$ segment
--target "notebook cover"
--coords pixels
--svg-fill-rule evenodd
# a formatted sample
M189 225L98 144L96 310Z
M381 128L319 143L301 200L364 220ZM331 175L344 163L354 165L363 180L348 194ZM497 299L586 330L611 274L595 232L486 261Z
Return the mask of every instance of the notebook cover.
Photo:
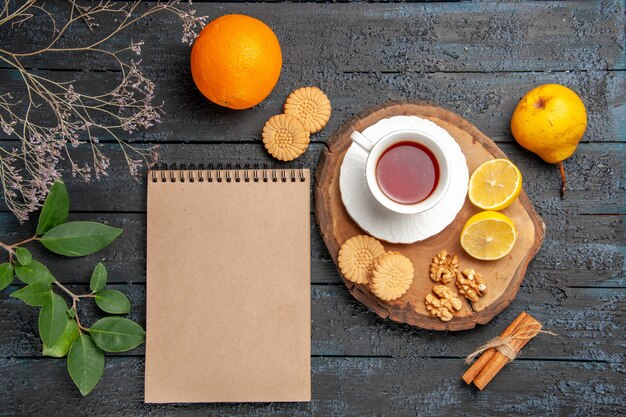
M311 397L310 366L310 220L309 173L306 169L304 181L254 182L251 170L250 181L194 182L148 181L147 258L147 329L145 374L145 403L197 402L271 402L309 401Z

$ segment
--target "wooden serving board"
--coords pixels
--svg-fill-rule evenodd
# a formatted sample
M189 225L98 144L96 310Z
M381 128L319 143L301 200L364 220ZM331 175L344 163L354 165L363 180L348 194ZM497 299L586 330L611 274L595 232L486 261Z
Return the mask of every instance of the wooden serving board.
M511 218L516 226L518 237L512 252L501 260L493 261L481 261L473 259L464 252L459 243L460 232L467 219L481 210L471 204L467 198L463 207L453 222L440 233L426 240L411 244L393 244L382 242L386 250L400 252L411 260L415 268L414 281L408 292L399 299L389 302L378 299L370 291L367 285L357 285L343 278L345 285L354 297L381 317L427 329L438 330L466 330L487 322L509 305L517 293L529 263L538 251L543 239L545 226L523 190L518 199L502 212ZM339 185L340 168L345 154L351 143L349 136L353 130L360 131L382 119L398 115L412 115L429 119L443 128L457 141L466 157L470 174L481 164L487 160L507 157L495 143L462 117L435 105L423 103L393 103L368 111L344 125L329 139L327 148L322 154L315 174L315 213L317 222L326 245L336 264L340 246L352 236L365 233L349 216L341 200ZM464 305L448 323L428 314L424 302L425 298L435 284L429 277L429 267L432 258L442 249L459 256L460 269L473 268L482 274L488 287L486 294L474 304L463 297ZM457 292L454 281L447 285Z

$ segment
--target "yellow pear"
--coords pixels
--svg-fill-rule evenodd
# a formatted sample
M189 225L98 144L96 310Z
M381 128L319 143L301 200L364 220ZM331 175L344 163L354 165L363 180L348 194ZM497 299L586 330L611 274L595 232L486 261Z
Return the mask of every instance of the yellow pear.
M587 123L587 115L585 107L580 97L573 90L558 84L545 84L534 88L525 95L515 109L511 121L511 128L513 136L520 145L538 155L546 162L557 164L561 172L562 182L561 196L564 196L566 182L563 161L573 154L586 129Z

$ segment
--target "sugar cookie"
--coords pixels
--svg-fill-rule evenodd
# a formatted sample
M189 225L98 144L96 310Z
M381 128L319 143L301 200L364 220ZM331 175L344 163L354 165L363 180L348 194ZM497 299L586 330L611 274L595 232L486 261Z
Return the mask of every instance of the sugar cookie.
M380 242L374 238L366 235L357 235L347 240L340 249L338 256L338 262L339 268L344 277L350 281L359 284L363 284L368 283L370 274L375 260L386 252Z
M397 252L388 252L377 259L374 265L370 282L370 288L375 295L381 299L388 301L396 299L400 297L407 292L413 281L414 273L414 269L413 265L409 259L403 255Z
M297 118L289 115L282 114L271 117L264 126L262 136L265 147L272 156L282 161L291 161L304 153L308 146L309 142L309 132Z
M331 114L331 105L329 100L325 94L317 87L303 87L296 90L289 95L284 106L284 113L294 116L300 120L310 133L314 133L319 131L325 126L329 119Z

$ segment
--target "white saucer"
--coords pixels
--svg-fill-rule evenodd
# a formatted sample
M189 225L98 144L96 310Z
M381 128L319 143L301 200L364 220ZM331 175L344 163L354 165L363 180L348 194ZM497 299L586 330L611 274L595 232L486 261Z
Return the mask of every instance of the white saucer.
M451 175L451 182L447 193L437 206L425 212L417 214L398 214L389 210L375 200L368 187L365 175L367 153L354 143L350 147L346 153L340 169L340 190L343 203L350 217L364 230L376 238L392 243L412 243L426 239L440 232L452 222L464 204L468 188L469 174L465 157L459 146L447 131L431 121L415 116L394 116L380 121L361 132L371 140L376 141L395 130L411 129L420 130L440 140L450 159Z

